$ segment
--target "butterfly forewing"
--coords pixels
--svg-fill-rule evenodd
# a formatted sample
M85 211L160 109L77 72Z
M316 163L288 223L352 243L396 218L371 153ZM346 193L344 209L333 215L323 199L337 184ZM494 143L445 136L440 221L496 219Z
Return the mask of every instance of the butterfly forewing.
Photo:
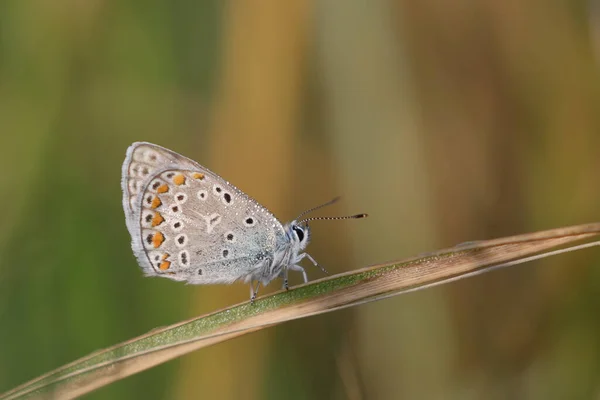
M123 201L134 252L143 270L149 275L158 275L192 283L228 283L251 276L266 263L272 260L277 238L284 234L283 228L277 219L266 209L214 173L191 160L158 146L147 143L138 143L129 148L123 168Z

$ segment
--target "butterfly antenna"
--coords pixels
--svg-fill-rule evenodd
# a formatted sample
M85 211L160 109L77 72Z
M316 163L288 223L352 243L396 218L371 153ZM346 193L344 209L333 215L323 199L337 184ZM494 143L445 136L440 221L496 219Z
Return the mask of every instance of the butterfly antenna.
M319 209L333 204L340 200L340 196L338 196L325 203L318 206L312 208L301 213L296 219L296 220L307 214Z
M316 220L337 220L352 219L356 219L368 217L368 214L362 213L363 214L359 214L348 216L324 217L313 217L304 219L300 221L298 221L298 224L305 222L308 222Z
M304 222L308 222L316 220L334 220L353 219L364 218L368 216L368 214L355 214L357 215L346 216L324 217L312 217L303 219L297 222L299 224ZM300 214L296 219L297 220L303 216L314 211L319 209L333 204L340 200L340 196L338 196L329 201L325 203L305 211Z

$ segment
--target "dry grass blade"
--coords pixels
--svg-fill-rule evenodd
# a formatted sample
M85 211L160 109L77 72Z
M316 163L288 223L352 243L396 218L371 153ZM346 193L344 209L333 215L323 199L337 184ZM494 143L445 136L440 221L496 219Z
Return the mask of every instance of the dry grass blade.
M588 239L600 235L600 223L595 223L503 238L494 240L474 242L403 261L370 267L349 273L334 276L297 287L287 292L280 292L258 299L254 305L243 303L203 316L152 331L144 335L81 359L29 382L2 395L0 399L45 398L74 398L110 383L198 349L273 325L287 321L356 305L458 279L497 268L531 260L530 256L554 249L572 242ZM547 252L535 258L556 254L555 252ZM586 246L568 247L571 251Z

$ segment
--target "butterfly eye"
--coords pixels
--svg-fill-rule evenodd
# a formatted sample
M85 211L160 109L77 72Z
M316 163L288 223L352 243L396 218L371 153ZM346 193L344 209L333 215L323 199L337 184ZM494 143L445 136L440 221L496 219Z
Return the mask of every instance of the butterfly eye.
M292 228L301 243L303 240L305 235L304 234L304 230L301 228L297 226L293 226Z

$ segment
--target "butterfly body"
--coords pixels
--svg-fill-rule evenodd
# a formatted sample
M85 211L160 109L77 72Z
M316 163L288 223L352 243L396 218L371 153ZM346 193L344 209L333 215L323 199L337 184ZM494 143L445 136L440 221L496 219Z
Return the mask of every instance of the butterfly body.
M308 225L293 221L284 226L274 215L256 201L216 174L192 160L167 149L150 143L138 142L129 146L122 169L123 204L127 227L132 237L132 248L140 266L146 275L164 277L193 284L228 284L236 281L268 283L278 277L282 277L287 286L287 270L301 271L306 282L306 273L298 264L304 257L314 260L303 251L309 243L310 233Z

